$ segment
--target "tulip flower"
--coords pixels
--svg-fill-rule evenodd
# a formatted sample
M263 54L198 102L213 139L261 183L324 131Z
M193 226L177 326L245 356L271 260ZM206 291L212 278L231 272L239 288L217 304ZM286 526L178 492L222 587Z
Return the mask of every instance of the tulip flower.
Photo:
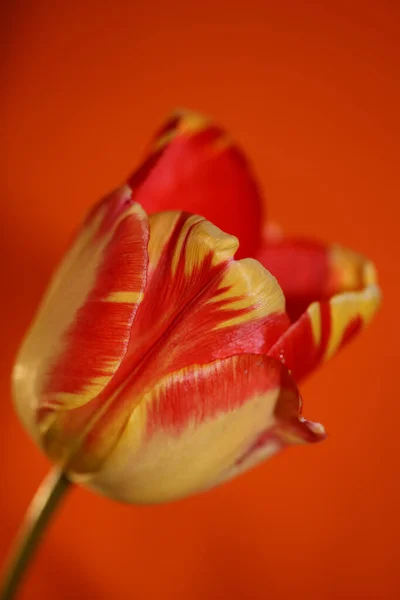
M173 500L215 486L263 460L289 444L318 441L324 437L323 426L303 419L297 383L319 363L329 358L370 320L380 301L373 265L356 254L338 247L329 248L320 243L285 238L282 233L265 229L265 239L254 248L260 232L261 194L242 155L224 131L192 113L182 113L172 118L155 138L150 156L125 184L96 205L77 234L49 288L17 359L13 377L16 404L21 420L45 453L72 479L124 502L149 503ZM257 258L235 259L240 237ZM225 233L209 220L192 213L196 210L236 233L238 237Z
M198 114L179 112L159 130L142 165L126 182L94 207L82 225L51 282L17 358L13 374L14 399L20 418L29 433L65 477L117 500L132 503L152 503L170 501L211 488L234 477L290 445L320 441L326 436L322 425L304 419L298 383L320 363L327 360L370 321L379 304L380 294L373 265L361 256L341 247L285 236L278 229L267 225L260 191L245 157L223 130Z
M126 184L95 207L79 232L53 280L18 357L14 373L15 398L22 421L43 450L73 480L80 481L116 499L128 502L159 502L178 498L207 488L229 478L289 443L318 440L323 434L322 428L299 417L300 397L295 383L281 360L270 353L290 326L283 294L275 278L255 259L233 259L239 242L202 217L179 211L160 212L149 218L141 206L134 201L135 192Z

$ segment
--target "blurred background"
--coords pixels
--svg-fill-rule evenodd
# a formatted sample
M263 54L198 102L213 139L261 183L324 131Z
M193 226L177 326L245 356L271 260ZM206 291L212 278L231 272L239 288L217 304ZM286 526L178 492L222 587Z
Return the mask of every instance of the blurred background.
M204 495L170 505L151 507L123 506L76 488L60 510L41 548L21 594L21 600L48 599L247 600L394 599L400 597L399 434L400 402L398 390L399 334L398 322L399 268L400 4L395 0L317 2L309 0L186 1L181 0L61 2L57 0L15 0L1 5L0 181L1 193L0 245L1 294L0 564L31 497L49 465L29 440L13 414L9 381L13 358L50 275L65 248L72 231L94 201L121 182L137 162L154 130L173 107L184 106L210 114L232 132L253 162L268 199L268 213L290 233L295 232L345 244L371 257L377 265L384 293L384 306L370 328L302 387L306 416L324 423L330 438L319 446L292 449L228 485Z

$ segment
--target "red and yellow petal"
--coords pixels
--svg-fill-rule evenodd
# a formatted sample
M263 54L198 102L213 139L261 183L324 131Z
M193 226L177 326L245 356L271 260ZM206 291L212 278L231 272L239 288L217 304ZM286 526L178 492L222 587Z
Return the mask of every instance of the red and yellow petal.
M224 233L202 217L179 212L168 212L155 215L150 218L149 266L146 292L132 328L129 347L121 372L133 370L142 377L151 377L156 380L170 372L176 371L188 365L206 363L242 352L265 353L288 327L289 323L285 310L285 301L277 282L258 262L252 259L237 261L233 258L238 246L238 239Z
M183 210L203 216L225 231L238 237L241 244L239 257L253 256L260 242L262 201L260 191L255 181L250 167L241 151L222 128L214 124L202 115L188 111L178 111L161 127L152 143L147 157L142 165L127 181L134 190L135 200L141 204L149 214L169 210Z
M312 302L329 300L333 296L346 291L361 291L368 283L376 280L372 264L361 255L353 251L335 244L331 245L314 240L286 237L281 233L275 235L268 230L265 236L264 243L258 251L256 257L277 279L285 295L287 311L292 321L296 321L307 309Z
M312 303L304 314L295 322L290 327L276 343L268 353L284 363L298 382L312 371L321 363L333 357L338 351L370 322L379 307L381 298L379 287L375 283L370 283L361 291L346 292L333 296L329 301ZM372 277L372 266L368 275Z
M266 356L254 355L240 355L202 365L191 365L166 376L141 395L116 447L99 470L83 479L86 484L100 492L125 502L148 503L170 501L214 486L289 444L324 439L322 427L300 418L301 402L296 386L284 366L278 361Z
M376 272L373 264L360 254L338 245L329 245L313 240L287 237L275 226L264 229L264 242L257 255L258 260L276 277L285 295L287 313L293 323L277 342L269 353L285 363L298 382L321 363L329 359L347 342L369 323L380 304L380 292L377 282Z
M20 350L13 375L16 404L22 419L31 433L38 437L36 423L54 410L63 411L85 405L100 394L114 376L127 350L132 322L142 300L146 281L148 230L147 216L141 207L132 201L132 191L128 186L124 186L99 203L92 211L74 240L52 280L31 328Z

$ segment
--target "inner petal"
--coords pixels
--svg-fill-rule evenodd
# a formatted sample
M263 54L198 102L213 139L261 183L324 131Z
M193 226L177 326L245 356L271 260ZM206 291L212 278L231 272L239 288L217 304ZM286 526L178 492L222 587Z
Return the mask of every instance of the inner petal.
M237 236L241 242L239 256L253 256L261 238L261 226L262 198L250 166L239 147L235 144L226 131L203 116L191 111L181 110L172 115L157 133L149 149L149 154L141 166L128 180L129 185L133 188L136 201L142 205L149 214L170 210L184 210L202 215L225 230Z
M375 279L373 266L362 255L337 245L327 245L317 241L298 238L286 238L281 236L273 240L267 240L257 254L257 259L275 275L285 295L287 311L292 322L296 321L307 309L314 302L325 301L340 293L348 291L360 291Z

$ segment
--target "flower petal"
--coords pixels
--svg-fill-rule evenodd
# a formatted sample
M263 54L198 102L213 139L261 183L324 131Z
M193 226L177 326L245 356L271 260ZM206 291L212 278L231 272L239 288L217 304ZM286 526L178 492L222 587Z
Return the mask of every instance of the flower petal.
M372 282L361 291L345 292L332 297L329 301L312 303L304 314L295 322L290 327L276 343L269 353L283 362L291 372L297 383L312 371L319 364L329 359L362 329L368 324L379 307L381 296L379 287Z
M99 471L86 477L76 479L101 492L122 501L143 503L169 501L206 489L227 479L290 443L318 440L324 437L322 428L299 418L301 401L294 383L284 366L274 358L258 355L241 355L207 364L186 367L159 380L153 387L142 394L116 447Z
M126 368L130 371L141 361L144 370L156 380L168 373L194 363L202 364L243 352L266 353L287 328L289 323L285 310L285 302L277 281L254 259L232 260L238 246L238 239L224 233L202 217L180 212L168 212L150 216L149 269L146 293L132 328L130 343L125 362Z
M309 374L317 365L333 356L341 347L370 322L380 303L380 292L373 264L360 254L337 245L330 246L314 240L306 240L298 238L288 238L276 227L264 229L264 243L256 257L276 276L285 295L287 312L292 321L292 325L274 346L270 353L284 362L297 381Z
M60 410L75 408L85 404L98 395L112 378L126 353L132 321L142 300L146 277L148 232L147 216L138 204L133 203L131 188L124 186L99 203L91 212L54 276L32 326L19 353L13 375L16 403L22 419L31 433L35 435L37 413L40 420L55 409Z
M153 142L148 156L140 168L129 178L128 183L135 191L135 200L141 204L149 214L169 210L182 210L202 215L219 227L240 239L241 246L238 257L253 256L260 242L262 200L259 190L247 161L241 151L222 128L212 123L205 117L194 112L178 111L160 129Z
M312 302L329 300L332 296L347 291L360 291L369 283L374 283L376 278L373 265L361 255L350 250L337 245L328 245L315 240L308 240L300 238L288 238L281 234L272 235L266 230L267 235L264 239L264 243L255 256L277 279L285 295L287 311L292 321L297 320L307 309Z

